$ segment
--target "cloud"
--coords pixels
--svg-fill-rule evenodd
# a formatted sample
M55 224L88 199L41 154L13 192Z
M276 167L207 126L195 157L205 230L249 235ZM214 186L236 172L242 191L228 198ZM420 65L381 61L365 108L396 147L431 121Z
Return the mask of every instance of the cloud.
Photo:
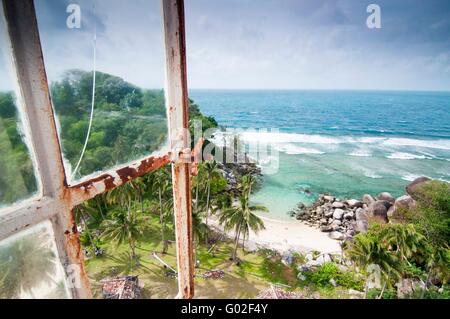
M366 26L366 6L374 1L367 0L191 0L186 2L186 20L189 88L289 88L422 89L446 90L450 89L450 35L450 2L437 0L378 0L382 13L382 30L369 30ZM94 24L97 30L97 65L99 70L116 74L139 86L159 88L164 84L164 55L160 0L96 0L95 14L92 0L35 0L47 71L51 80L55 80L68 68L92 69ZM81 4L82 12L82 30L68 30L65 25L67 14L65 8L69 2ZM6 87L5 80L0 77L0 87Z

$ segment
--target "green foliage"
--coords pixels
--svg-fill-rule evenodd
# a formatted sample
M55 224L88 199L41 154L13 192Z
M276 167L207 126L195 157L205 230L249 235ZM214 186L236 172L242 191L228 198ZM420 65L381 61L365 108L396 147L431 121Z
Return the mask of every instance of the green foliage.
M18 116L15 105L15 99L13 93L0 93L0 173L0 205L12 203L24 198L37 191L37 185L31 160L18 125Z
M429 289L423 290L425 289L417 289L403 297L405 299L450 299L450 290L448 286L445 286L440 289L436 287L432 287Z
M354 273L346 271L341 271L336 264L331 262L327 262L317 268L313 271L304 273L308 281L322 288L331 288L332 286L331 281L334 280L337 285L347 288L358 290L363 290L364 283L356 277Z
M259 271L263 278L268 281L268 282L294 286L296 283L296 279L294 270L282 263L281 255L277 252L269 249L260 249L257 254L263 257L263 259Z
M43 283L52 283L55 270L55 255L48 245L48 240L47 236L34 234L20 239L0 248L0 298L18 298L23 291L33 296L33 290Z
M164 96L163 91L142 90L120 78L104 73L96 72L96 92L94 118L85 156L81 164L78 177L109 168L117 164L131 161L157 150L165 142L167 135L167 126ZM77 70L66 71L64 78L60 81L52 84L51 89L54 106L61 124L62 146L66 157L73 167L79 160L88 129L92 91L93 73Z
M431 244L438 247L448 246L450 242L450 184L439 181L430 181L420 186L414 193L414 196L417 200L418 204L416 208L409 211L404 214L408 217L408 221L414 223L428 239Z
M397 294L395 289L389 288L387 289L385 289L381 297L381 299L397 299ZM367 294L367 299L378 299L381 293L381 290L379 289L370 289Z

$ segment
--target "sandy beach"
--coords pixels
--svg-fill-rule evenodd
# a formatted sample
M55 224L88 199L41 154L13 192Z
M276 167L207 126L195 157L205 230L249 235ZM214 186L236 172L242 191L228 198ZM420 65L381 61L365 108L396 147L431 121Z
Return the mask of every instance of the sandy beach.
M259 215L260 218L264 220L265 229L257 234L251 232L249 237L245 245L247 249L252 250L259 248L268 248L283 252L290 250L305 252L316 250L325 253L340 253L341 249L338 241L329 238L326 234L321 232L317 229L306 225L298 221L284 221L267 218ZM218 229L223 230L215 218L211 218L211 224ZM230 238L234 237L232 232L228 234Z

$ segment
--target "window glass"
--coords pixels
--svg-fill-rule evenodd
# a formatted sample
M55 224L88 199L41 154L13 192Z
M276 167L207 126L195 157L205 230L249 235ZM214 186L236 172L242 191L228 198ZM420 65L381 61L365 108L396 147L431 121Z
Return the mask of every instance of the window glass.
M29 150L27 146L28 141L25 137L25 127L21 116L23 112L19 111L19 103L17 91L16 79L13 72L11 51L7 39L7 32L2 8L0 7L0 208L7 205L29 197L37 192L38 187Z
M47 299L63 299L68 298L69 294L65 280L64 271L59 261L58 255L50 222L46 221L16 235L10 237L0 242L0 298Z
M63 0L51 1L39 0L35 2L47 73L50 85L53 105L56 112L60 136L67 174L71 182L75 181L97 172L138 159L156 152L162 153L167 143L167 123L163 89L165 76L164 47L160 1L155 0L139 1L120 1L114 0L78 1L74 4Z

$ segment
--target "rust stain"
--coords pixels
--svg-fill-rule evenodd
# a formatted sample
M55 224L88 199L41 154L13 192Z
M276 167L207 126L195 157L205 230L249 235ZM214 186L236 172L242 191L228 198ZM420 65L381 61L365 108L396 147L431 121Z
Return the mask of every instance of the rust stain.
M74 196L83 200L88 200L100 194L111 190L130 181L135 178L140 177L157 169L169 163L170 163L170 155L166 155L158 158L150 157L142 160L136 164L117 169L115 173L105 173L99 176L71 187L65 188L63 192L63 199L70 205ZM104 184L104 190L97 186ZM117 174L118 178L113 176Z

